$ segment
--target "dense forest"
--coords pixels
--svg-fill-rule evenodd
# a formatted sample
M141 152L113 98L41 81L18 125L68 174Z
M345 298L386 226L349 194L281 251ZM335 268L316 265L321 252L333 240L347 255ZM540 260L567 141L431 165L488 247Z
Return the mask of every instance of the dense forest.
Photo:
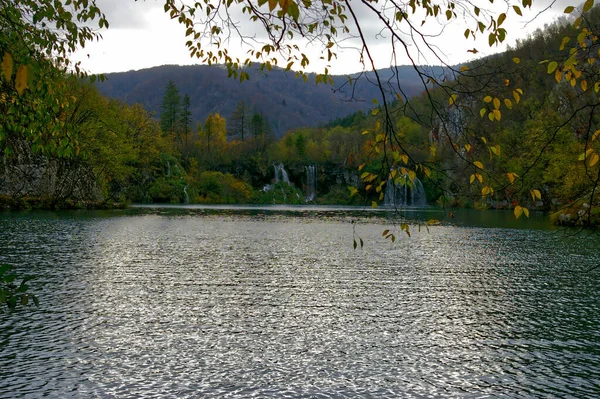
M582 213L595 204L590 195L598 165L589 142L597 137L592 97L580 77L555 74L556 60L570 59L564 37L576 37L580 32L564 19L535 33L504 53L472 62L460 69L464 72L451 83L461 94L449 98L440 88L406 98L399 97L386 108L373 101L371 109L340 117L339 109L325 112L331 117L327 123L311 114L304 114L305 127L286 128L301 122L297 114L286 114L286 109L302 109L310 104L323 107L302 89L301 79L286 89L268 84L269 74L241 83L223 78L223 87L241 87L246 94L240 96L216 89L202 89L204 100L190 91L192 86L175 67L161 69L160 95L147 92L153 83L136 83L131 72L127 76L129 87L115 75L100 86L66 74L54 76L53 96L64 99L47 110L62 132L57 142L51 130L29 141L13 134L1 137L0 193L6 206L41 206L46 207L120 205L135 202L191 203L245 203L411 205L418 190L433 205L558 211L557 220L566 223L583 223ZM392 123L402 143L391 143L381 126ZM591 32L600 21L599 8L593 8L586 16ZM421 166L414 171L396 166L386 172L385 165L408 163L409 153L411 162ZM485 93L480 98L476 89L484 78ZM277 104L261 108L262 96ZM217 106L217 95L226 96L222 107ZM111 98L100 93L116 92L121 99ZM286 95L265 94L266 87ZM439 134L442 124L451 135ZM394 146L402 147L403 153L393 152ZM486 159L485 173L480 159ZM173 76L163 74L172 70Z

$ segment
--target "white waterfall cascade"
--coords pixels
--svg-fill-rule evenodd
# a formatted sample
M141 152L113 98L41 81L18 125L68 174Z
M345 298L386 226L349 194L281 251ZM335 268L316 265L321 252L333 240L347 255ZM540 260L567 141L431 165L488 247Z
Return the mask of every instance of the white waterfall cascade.
M317 169L315 165L309 165L305 166L306 174L306 185L305 202L315 201L317 194L316 186L317 178Z
M284 168L284 164L274 164L275 176L275 183L282 181L290 185L290 181L287 173Z
M400 177L400 181L396 183L391 179L387 181L384 199L384 206L395 207L404 207L411 206L416 207L423 206L427 206L426 198L422 182L416 177L412 179L406 174Z

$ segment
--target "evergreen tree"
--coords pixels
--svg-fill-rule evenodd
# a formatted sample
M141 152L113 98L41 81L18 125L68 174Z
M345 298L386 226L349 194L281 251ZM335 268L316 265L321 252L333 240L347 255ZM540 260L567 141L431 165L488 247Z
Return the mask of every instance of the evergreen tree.
M167 84L161 107L160 120L160 126L164 135L174 133L178 130L181 112L181 99L178 88L171 79Z
M190 110L191 102L189 95L185 94L183 98L181 113L179 117L179 122L181 129L181 133L183 136L183 150L187 158L187 153L189 148L188 143L188 139L191 132L191 127L190 127L192 120L192 114Z
M235 137L239 135L241 141L244 141L244 137L249 133L250 129L250 108L245 101L240 101L237 105L230 118L229 121L228 135L231 137Z
M261 114L255 112L252 117L251 122L251 130L253 138L256 139L264 134L264 119Z

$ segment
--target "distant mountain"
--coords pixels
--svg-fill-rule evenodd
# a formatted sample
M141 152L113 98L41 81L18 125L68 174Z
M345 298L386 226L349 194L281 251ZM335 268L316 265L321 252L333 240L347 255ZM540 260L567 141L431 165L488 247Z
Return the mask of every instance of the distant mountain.
M352 88L348 83L348 76L334 76L334 86L315 83L315 75L310 75L307 83L295 77L293 72L277 68L265 74L255 69L250 71L251 79L242 83L232 78L228 78L226 68L222 66L178 66L168 65L143 70L106 74L107 80L98 84L100 92L108 96L122 100L129 104L139 103L158 117L163 96L168 81L173 80L177 86L181 95L188 94L191 99L191 111L195 122L203 122L210 113L219 113L229 119L238 102L242 100L251 105L254 111L265 114L271 122L275 133L280 138L288 129L316 126L360 110L364 111L373 107L372 100L381 96L379 89L375 84L374 73L354 74L349 77L356 79ZM406 97L417 95L423 91L423 86L416 73L413 66L400 66L393 69L379 70L382 81L398 79ZM444 71L441 67L435 67L434 72L439 75Z

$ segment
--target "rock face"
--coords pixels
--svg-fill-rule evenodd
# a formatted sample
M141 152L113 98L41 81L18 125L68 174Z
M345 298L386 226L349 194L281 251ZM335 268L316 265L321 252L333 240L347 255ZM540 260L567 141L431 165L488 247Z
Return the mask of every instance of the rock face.
M64 158L50 158L46 156L32 153L27 147L27 143L21 143L19 154L9 158L3 158L0 164L0 195L9 199L18 199L26 197L33 198L43 198L51 205L70 200L75 201L98 202L104 200L101 189L97 185L93 170L81 160Z

